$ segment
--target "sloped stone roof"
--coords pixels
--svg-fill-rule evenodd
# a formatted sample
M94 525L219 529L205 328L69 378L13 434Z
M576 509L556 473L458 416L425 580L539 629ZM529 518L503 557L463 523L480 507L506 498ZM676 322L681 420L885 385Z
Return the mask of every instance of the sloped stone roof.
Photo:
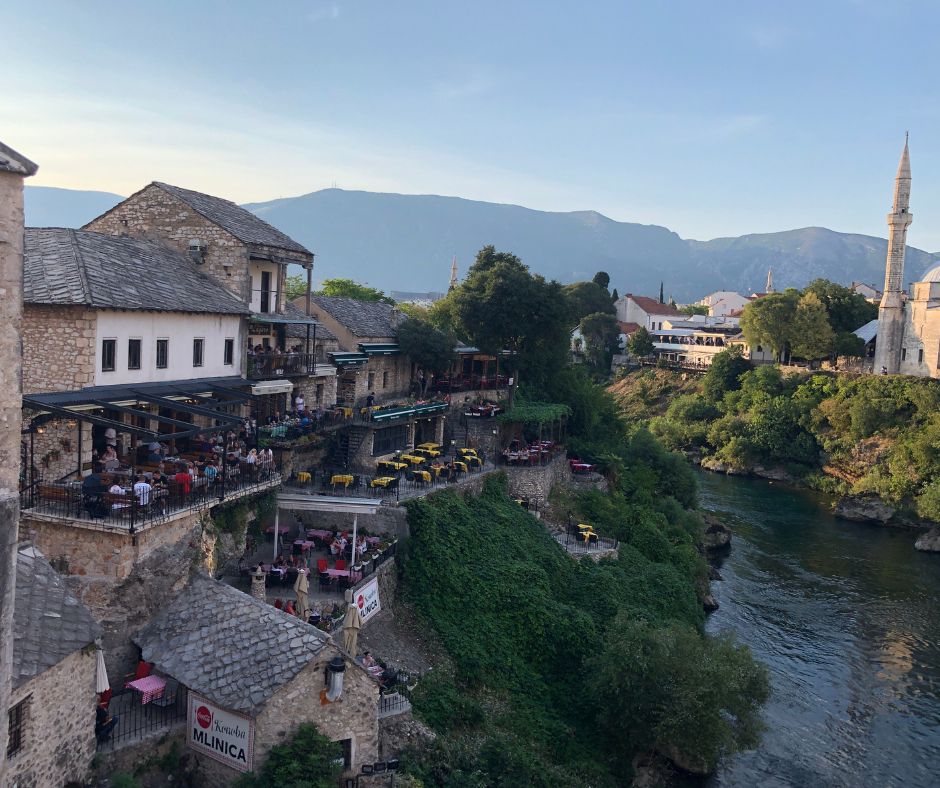
M307 317L305 310L297 306L290 301L285 301L284 316L290 318L306 319ZM288 324L286 327L286 335L291 338L306 339L306 326L297 324ZM330 330L322 323L318 321L316 327L316 333L315 335L317 340L335 340L336 338ZM313 337L313 331L311 331L311 337Z
M38 169L37 165L18 152L0 142L0 171L15 173L27 177L36 173Z
M368 301L359 301L351 298L331 296L312 296L312 302L328 313L356 337L375 337L392 338L397 335L397 327L404 314L393 305L382 302Z
M228 200L164 183L154 181L154 185L179 199L205 218L222 228L244 243L266 245L307 255L312 254L309 250L249 211Z
M88 609L69 591L63 579L36 550L28 548L17 554L16 582L14 609L13 688L18 687L56 665L74 652L93 643L101 631Z
M187 255L157 242L125 236L114 236L86 231L58 228L27 228L25 234L24 275L24 299L25 303L84 305L101 308L205 313L248 314L247 306L233 294L201 272Z
M133 639L142 649L144 659L154 663L158 669L222 707L255 715L279 688L291 680L319 654L328 642L328 637L318 629L232 587L204 576L197 576Z

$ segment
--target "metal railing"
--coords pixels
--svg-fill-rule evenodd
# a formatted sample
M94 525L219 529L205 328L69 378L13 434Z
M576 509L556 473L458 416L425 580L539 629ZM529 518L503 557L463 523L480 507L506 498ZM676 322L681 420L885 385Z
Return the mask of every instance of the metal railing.
M158 698L143 704L140 693L126 688L118 691L111 699L106 712L115 722L106 733L97 733L97 750L112 750L147 738L151 735L184 721L187 713L187 688L169 680L165 692L173 692L172 697Z
M101 484L92 486L78 482L48 483L38 480L21 491L20 509L66 519L85 521L93 525L133 532L164 521L177 512L199 509L234 496L241 496L280 484L280 474L273 468L243 464L236 470L227 467L225 473L211 480L204 477L189 481L189 490L171 476L167 485L154 485L149 493L138 496L133 493L133 474L100 474ZM122 493L109 491L116 484L122 489Z
M278 352L274 353L248 354L246 370L250 379L284 377L313 374L317 362L315 353Z
M429 388L442 393L447 392L503 389L508 387L508 375L492 375L486 376L474 374L457 374L459 375L442 376L434 380Z

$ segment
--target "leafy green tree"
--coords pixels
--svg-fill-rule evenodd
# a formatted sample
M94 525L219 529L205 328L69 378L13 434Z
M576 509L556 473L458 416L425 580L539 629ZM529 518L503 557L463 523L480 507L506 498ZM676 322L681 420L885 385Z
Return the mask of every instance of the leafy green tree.
M456 356L455 350L456 340L453 334L439 330L427 321L409 317L398 326L397 338L401 352L407 356L426 373L422 395L424 395L431 380L431 374L438 375L445 373L449 370Z
M793 325L798 299L798 291L790 289L782 293L772 293L751 302L745 306L740 323L741 328L749 344L753 347L760 345L767 345L771 347L778 361L789 343L793 338Z
M236 788L263 788L267 786L281 786L285 788L335 788L338 777L342 771L342 751L338 742L333 742L321 734L312 723L301 723L290 742L272 747L260 772L246 775L236 782Z
M710 366L703 379L703 392L707 400L713 403L721 401L727 392L738 389L740 385L740 377L751 368L749 361L743 357L743 349L739 346L733 346L715 355Z
M596 282L577 282L564 287L563 291L569 306L571 323L575 324L588 315L599 313L615 314L615 308L606 289L602 288Z
M387 296L381 291L371 287L357 283L350 279L344 278L331 278L323 281L321 290L315 291L317 295L336 297L345 297L361 301L376 301L393 304L394 300Z
M305 277L299 274L287 276L285 280L285 295L288 300L292 300L295 298L306 295L307 289L307 283Z
M688 316L699 315L709 315L709 307L702 304L689 304L678 308L680 312Z
M853 333L849 332L840 332L835 335L832 353L833 357L860 357L864 355L865 351L865 341Z
M612 355L617 351L619 344L620 327L613 315L603 312L599 312L583 317L579 325L580 330L585 342L587 351L593 365L599 372L609 370Z
M592 281L604 290L608 289L610 282L610 277L608 273L603 271L599 271L593 277Z
M655 348L650 332L644 327L640 326L629 339L628 346L630 353L637 358L645 358L649 356L653 353Z
M464 282L452 291L447 299L458 334L472 342L484 352L495 355L505 350L509 351L509 364L513 371L514 385L510 390L510 401L523 371L530 376L534 385L542 385L564 365L570 329L568 307L560 284L532 274L519 258L510 253L496 251L493 246L487 246L480 251Z
M836 333L847 332L852 332L878 316L878 307L866 301L864 297L848 288L824 279L816 279L804 288L803 294L812 293L816 295L826 308L832 328Z
M817 360L828 356L833 348L835 337L826 308L818 296L812 292L808 292L800 297L793 319L791 349L796 356L809 360Z

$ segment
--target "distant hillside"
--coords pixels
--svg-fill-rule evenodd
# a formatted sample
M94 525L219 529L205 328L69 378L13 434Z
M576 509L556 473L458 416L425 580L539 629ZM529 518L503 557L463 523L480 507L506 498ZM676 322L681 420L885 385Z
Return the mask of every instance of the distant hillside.
M118 195L106 192L74 190L50 187L26 186L24 196L24 205L27 225L35 227L64 227L77 228L113 207L124 198Z
M315 278L350 277L388 291L446 291L452 257L456 254L461 279L479 249L488 243L517 254L536 271L566 283L590 277L598 270L608 271L617 290L657 295L661 280L667 294L681 301L696 299L716 289L763 290L768 267L773 266L776 287L801 286L818 276L849 284L853 279L881 286L887 242L882 238L840 233L820 227L703 241L684 240L665 227L614 221L594 211L552 213L515 206L428 195L402 195L328 189L296 197L245 205L251 210L317 253ZM26 222L33 226L80 226L122 199L112 194L40 187L26 187ZM940 257L909 247L905 280L914 281Z

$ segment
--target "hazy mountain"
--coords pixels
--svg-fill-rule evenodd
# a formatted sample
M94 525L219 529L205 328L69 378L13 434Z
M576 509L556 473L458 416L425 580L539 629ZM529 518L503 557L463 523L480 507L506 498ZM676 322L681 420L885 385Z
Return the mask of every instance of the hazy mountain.
M747 292L764 290L768 266L773 266L775 287L800 286L819 276L847 284L856 279L878 286L883 282L887 241L881 238L810 228L705 241L684 240L665 227L614 221L594 211L555 213L452 197L387 194L328 189L301 196L245 206L317 253L315 278L346 276L388 290L419 291L446 290L452 257L457 255L459 274L463 278L477 250L488 243L517 254L536 271L565 283L591 277L598 270L607 270L620 293L631 291L655 296L662 280L666 293L683 302L720 288ZM79 226L120 201L117 195L35 187L26 187L26 211L28 225ZM909 247L905 279L913 282L940 257Z
M26 186L24 196L24 206L27 225L37 227L60 227L77 228L113 207L124 198L118 195L106 192L74 190L50 187Z

